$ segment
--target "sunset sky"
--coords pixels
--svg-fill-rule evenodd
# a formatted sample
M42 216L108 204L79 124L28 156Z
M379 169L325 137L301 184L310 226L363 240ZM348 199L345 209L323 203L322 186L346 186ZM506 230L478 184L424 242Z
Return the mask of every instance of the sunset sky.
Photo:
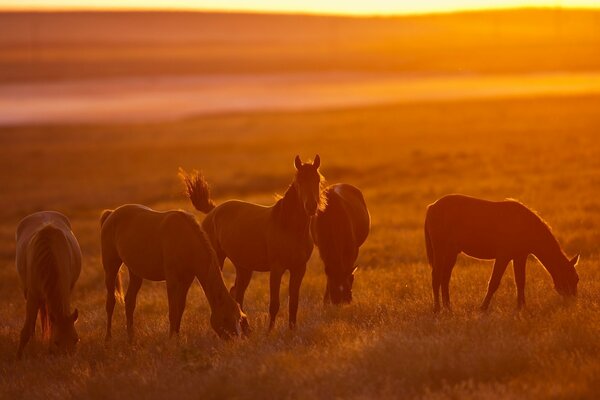
M131 9L162 9L205 10L291 12L349 14L396 14L419 13L495 8L528 7L565 7L600 8L600 0L443 0L428 0L408 1L386 0L239 0L88 0L84 2L80 0L0 0L0 9Z

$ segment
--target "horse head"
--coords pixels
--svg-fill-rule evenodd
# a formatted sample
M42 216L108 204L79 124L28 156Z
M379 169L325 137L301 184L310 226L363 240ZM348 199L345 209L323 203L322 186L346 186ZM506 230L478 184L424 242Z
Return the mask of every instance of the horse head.
M72 314L60 317L56 317L51 314L50 317L51 326L50 341L50 353L74 353L77 344L80 340L75 328L75 324L78 318L78 311L76 308Z
M250 332L250 328L246 314L241 309L238 303L232 300L233 302L233 306L224 308L212 313L210 321L213 329L218 335L221 338L226 340L237 337L248 336Z
M322 197L322 183L323 179L318 170L320 165L320 158L317 153L313 162L303 163L298 155L295 158L294 164L296 169L296 176L293 184L299 200L302 205L307 216L314 216L319 208L321 208L324 204Z
M554 280L555 290L561 295L567 297L571 297L577 295L577 285L579 281L579 277L575 268L579 260L579 254L570 260L567 260L566 265L564 265L559 269L560 273Z
M335 274L327 277L327 287L329 295L329 299L332 304L348 304L352 302L352 288L354 280L354 276L357 266L355 266L353 270L348 274Z

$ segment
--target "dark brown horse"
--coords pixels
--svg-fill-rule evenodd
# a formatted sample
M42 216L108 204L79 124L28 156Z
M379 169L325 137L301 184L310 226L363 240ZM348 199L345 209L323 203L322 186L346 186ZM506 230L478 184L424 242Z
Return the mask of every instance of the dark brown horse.
M367 238L370 228L370 216L363 196L360 190L352 185L340 183L327 187L324 191L326 206L324 210L318 211L311 224L311 233L325 267L327 283L324 299L325 303L332 302L333 304L348 303L352 302L352 289L356 267L355 263L358 256L359 248Z
M462 252L472 257L482 259L495 259L493 270L489 283L487 293L481 305L481 310L487 310L492 297L498 287L509 262L512 260L517 291L517 300L519 309L525 304L525 268L528 255L533 254L543 265L552 277L556 291L563 296L575 296L579 279L575 269L579 255L570 260L566 257L548 225L535 213L519 202L514 200L494 202L461 195L449 195L439 199L428 207L425 222L425 236L428 259L432 269L432 285L434 297L434 311L440 311L439 291L441 286L443 303L446 308L450 308L449 283L452 271L458 254Z
M210 239L222 268L225 258L230 258L236 269L236 280L231 292L242 307L245 293L254 271L270 272L270 325L269 330L273 328L280 305L280 285L283 273L290 270L289 293L289 326L294 329L296 322L300 288L306 269L306 264L312 253L313 245L309 231L310 219L322 205L321 190L323 179L319 172L320 159L317 154L313 163L302 163L299 157L295 158L296 177L283 196L272 206L264 206L237 200L230 200L215 207L210 198L206 181L201 175L190 176L182 173L188 196L196 209L207 214L202 225Z

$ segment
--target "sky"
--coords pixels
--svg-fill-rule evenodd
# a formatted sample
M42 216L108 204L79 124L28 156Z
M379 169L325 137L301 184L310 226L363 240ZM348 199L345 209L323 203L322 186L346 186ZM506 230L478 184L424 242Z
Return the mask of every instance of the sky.
M0 0L0 9L54 10L71 9L154 9L181 10L212 10L235 11L318 13L332 14L377 15L403 14L473 10L496 8L531 7L600 8L600 0L85 0Z

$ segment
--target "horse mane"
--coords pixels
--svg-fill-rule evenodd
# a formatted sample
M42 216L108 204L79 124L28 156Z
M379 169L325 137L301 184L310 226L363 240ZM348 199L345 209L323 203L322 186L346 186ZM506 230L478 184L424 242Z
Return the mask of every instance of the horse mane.
M526 209L534 218L539 224L539 226L542 230L552 241L560 250L562 252L560 245L553 232L551 225L540 215L538 211L534 209L529 207L522 202L516 199L512 198L506 198L505 200L519 205Z

